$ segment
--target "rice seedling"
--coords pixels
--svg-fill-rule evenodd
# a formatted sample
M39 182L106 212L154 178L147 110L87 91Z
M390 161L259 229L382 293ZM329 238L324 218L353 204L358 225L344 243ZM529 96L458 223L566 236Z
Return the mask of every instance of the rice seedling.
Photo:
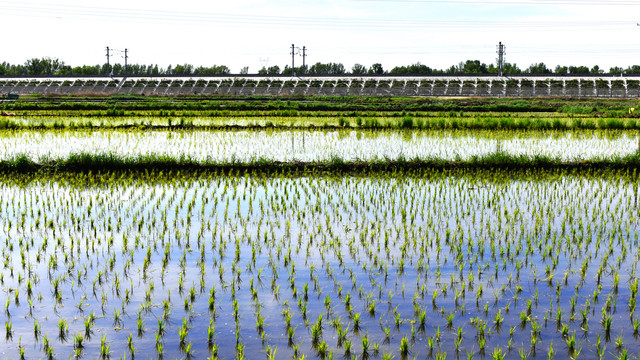
M13 329L12 322L9 320L5 320L5 327L6 337L7 339L11 338L13 333Z
M367 334L366 334L361 337L361 344L363 355L368 354L369 349L371 345L371 342Z
M300 177L286 169L271 172L228 170L194 172L170 169L165 172L78 174L75 180L61 172L46 182L25 174L0 175L0 221L10 233L27 233L30 226L44 234L32 245L16 235L12 251L4 240L0 246L15 257L0 259L0 273L4 274L3 289L20 287L21 305L15 306L15 292L11 291L9 308L14 325L30 312L25 300L27 279L32 279L33 309L29 326L41 325L41 333L57 330L58 314L53 323L42 320L42 314L55 308L70 319L68 326L75 335L85 324L83 357L99 357L100 351L85 329L121 339L118 348L125 348L121 329L147 328L135 341L137 349L154 349L164 357L183 357L190 339L194 356L216 349L219 357L249 356L231 346L234 335L215 332L224 324L235 324L236 344L265 348L285 332L290 345L277 356L315 356L306 342L316 333L318 344L326 340L326 357L330 356L329 344L335 340L344 351L350 333L360 336L357 346L349 342L350 357L366 335L369 355L400 357L401 338L406 337L411 354L419 358L431 354L483 348L491 356L496 347L507 353L515 344L531 342L531 350L549 346L543 318L561 318L560 332L569 350L574 339L574 354L580 350L575 332L570 331L574 313L581 328L588 328L589 320L599 321L601 307L608 308L605 317L630 316L627 286L619 286L618 295L613 293L613 279L617 270L623 285L632 272L634 253L632 170L515 172L504 170L456 169L438 173L406 168L394 172L326 173ZM20 247L28 259L35 259L35 252L43 252L41 263L32 263L40 281L21 266ZM601 289L582 278L581 266L588 257L584 278L596 277L601 263L607 264L601 274ZM437 292L435 311L429 312L422 303L430 297L426 290ZM636 347L627 340L634 327L619 328L631 353ZM16 184L22 179L41 191L27 192ZM499 324L509 324L509 335L495 336ZM469 315L474 318L471 338L464 334ZM584 341L593 345L597 332L586 331ZM53 183L62 210L54 213ZM182 323L177 315L186 298L188 307ZM73 356L73 350L56 349L57 357ZM180 339L165 336L185 332L180 351ZM548 275L559 274L548 288ZM298 310L287 310L292 297ZM147 323L150 316L157 317L157 326ZM183 278L183 293L179 291L178 279ZM89 320L91 312L96 312L98 321ZM484 302L472 306L474 296ZM112 284L118 279L120 295ZM374 355L379 342L382 355ZM372 315L362 319L362 310ZM59 297L54 295L56 278ZM617 298L626 304L616 307ZM109 326L116 317L121 323ZM520 292L518 300L508 297ZM597 291L598 303L591 304ZM342 319L349 319L350 331ZM492 292L495 305L487 298ZM43 289L43 279L51 278Z
M74 347L80 349L84 347L84 339L85 339L82 333L77 333L79 334L74 335L73 339Z
M409 352L409 342L406 336L404 336L401 338L400 347L400 352L402 356L407 356L407 355Z
M111 353L110 348L110 344L106 342L106 335L103 335L100 340L100 345L99 356L102 360L103 359L109 358Z

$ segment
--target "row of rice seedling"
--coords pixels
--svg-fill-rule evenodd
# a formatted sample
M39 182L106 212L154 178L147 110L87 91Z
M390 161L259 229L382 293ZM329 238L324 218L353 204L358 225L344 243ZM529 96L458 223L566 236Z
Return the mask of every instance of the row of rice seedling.
M502 129L523 130L565 130L600 129L637 130L640 126L640 122L635 116L631 117L572 115L549 113L540 114L520 113L435 113L413 113L409 115L404 112L298 112L289 110L276 112L253 112L226 110L211 112L127 112L123 110L92 113L62 112L57 111L20 113L15 117L0 119L0 129L58 129L62 128L79 129L114 128L164 129L193 128L199 129L232 128L312 128L405 129L475 129L498 130Z
M491 171L465 169L448 171L409 170L360 173L217 171L87 172L39 174L0 173L0 287L6 296L2 314L6 337L0 341L7 357L24 358L192 357L235 358L441 358L554 358L610 356L623 357L639 351L640 320L637 316L640 205L638 175L633 169L610 171Z
M385 159L417 159L468 160L474 157L483 157L498 153L510 156L539 156L571 161L601 158L621 157L637 153L640 149L637 134L625 132L598 131L562 132L517 132L495 131L488 132L452 131L432 131L414 132L397 130L381 131L342 130L322 131L290 130L242 131L237 130L203 131L182 130L178 131L95 131L68 130L64 131L0 131L0 161L23 155L36 162L56 161L80 153L108 154L121 158L139 157L143 155L177 159L189 159L196 162L247 162L257 158L272 161L326 162L337 157L345 161L373 161Z

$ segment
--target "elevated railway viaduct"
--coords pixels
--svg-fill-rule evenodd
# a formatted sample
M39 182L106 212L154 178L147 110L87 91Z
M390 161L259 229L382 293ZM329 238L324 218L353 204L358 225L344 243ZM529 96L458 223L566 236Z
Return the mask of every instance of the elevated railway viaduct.
M236 95L255 95L288 96L294 95L359 96L502 97L583 97L628 98L640 97L640 76L520 76L508 77L486 76L321 76L306 77L238 75L200 77L196 76L180 77L165 76L155 77L56 77L0 78L0 94L85 95L104 95L125 94L151 96Z

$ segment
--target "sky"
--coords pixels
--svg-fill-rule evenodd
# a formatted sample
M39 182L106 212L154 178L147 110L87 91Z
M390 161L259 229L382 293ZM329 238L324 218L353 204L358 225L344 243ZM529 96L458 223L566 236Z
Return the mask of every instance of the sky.
M36 1L0 1L0 21L3 31L0 61L18 64L35 57L57 58L72 66L102 64L106 62L106 46L112 49L111 63L123 63L123 49L128 49L129 63L157 64L161 67L186 63L198 66L227 65L234 74L247 65L250 73L255 73L263 66L292 66L291 45L296 45L295 66L302 65L302 46L306 48L306 64L340 62L349 70L356 63L368 66L380 62L386 70L399 66L420 63L433 68L444 69L465 60L479 60L487 64L496 62L496 46L501 41L506 47L506 61L525 69L534 63L543 62L550 68L560 65L597 65L606 70L613 66L626 67L640 62L640 0L304 0L186 0L176 1L154 0L124 0L98 1L76 0Z

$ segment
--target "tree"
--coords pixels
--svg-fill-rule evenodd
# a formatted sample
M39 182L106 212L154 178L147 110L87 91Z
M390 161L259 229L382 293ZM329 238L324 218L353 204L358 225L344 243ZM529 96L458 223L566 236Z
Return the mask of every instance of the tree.
M187 64L183 64L185 65L176 65L176 66L173 71L173 74L176 75L191 75L193 72L193 65Z
M526 71L525 69L525 73L534 74L552 74L551 70L547 68L545 64L541 62L542 63L535 63L531 65L530 66Z
M240 74L245 75L249 73L249 68L250 67L246 66L242 68L241 67Z
M565 75L569 73L569 70L567 66L563 66L557 65L554 72L557 74Z
M451 67L446 70L445 71L446 74L457 74L459 72L458 68L454 65L451 66Z
M339 63L328 63L324 64L319 62L310 67L308 70L308 74L317 75L336 75L345 74L346 72L343 64ZM301 73L301 68L296 70L296 73Z
M258 74L267 75L276 75L280 74L280 70L279 66L275 65L268 68L267 68L263 66L258 72Z
M586 66L569 66L568 69L570 74L574 75L581 74L589 74L590 72L589 68Z
M419 62L408 66L395 67L388 73L396 75L428 75L433 73L433 69L429 68L429 67Z
M503 63L503 74L521 74L522 70L515 64L507 63ZM497 66L493 64L489 64L487 70L489 74L498 74L499 70Z
M600 74L604 73L604 70L601 70L598 65L596 65L591 69L590 73L593 74Z
M116 63L111 66L112 71L113 75L120 75L124 73L124 70L122 64Z
M357 63L355 64L354 64L351 70L351 73L355 75L359 75L366 74L367 72L367 70L365 66L361 64Z
M371 66L368 71L369 74L375 74L380 75L385 74L385 72L381 64L380 63L376 63L372 65Z
M219 65L214 65L210 67L208 67L200 66L193 71L194 76L195 75L222 75L229 74L230 70L227 66L223 65L217 66Z
M628 67L625 72L628 74L640 74L640 65L635 65Z
M464 63L460 63L459 70L459 72L461 72L465 74L486 74L488 73L488 69L486 64L482 63L478 60L468 60Z
M41 59L33 58L26 61L25 66L28 75L36 76L49 75L53 75L59 71L64 65L65 63L56 58L53 59L46 57Z
M614 74L621 75L625 72L623 68L621 67L611 67L609 71L610 74Z

